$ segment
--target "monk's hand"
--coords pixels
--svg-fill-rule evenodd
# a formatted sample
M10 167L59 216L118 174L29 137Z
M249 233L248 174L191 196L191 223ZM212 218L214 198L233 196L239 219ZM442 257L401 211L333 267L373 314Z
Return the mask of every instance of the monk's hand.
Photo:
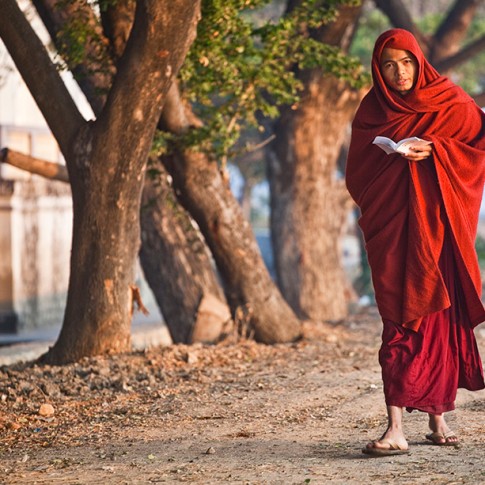
M409 152L405 155L402 156L407 159L413 161L420 161L425 159L429 157L432 153L432 145L427 145L423 147L415 148L411 147Z

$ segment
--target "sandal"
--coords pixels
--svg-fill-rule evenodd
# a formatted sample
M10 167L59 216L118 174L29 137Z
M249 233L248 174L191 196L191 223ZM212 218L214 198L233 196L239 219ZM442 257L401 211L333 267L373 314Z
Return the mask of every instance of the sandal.
M459 447L460 443L458 440L454 441L450 441L450 438L456 437L456 434L452 431L447 432L449 433L434 432L426 435L426 439L430 441L437 446L450 446Z
M409 453L409 449L404 449L392 441L386 440L381 441L381 443L386 444L390 447L388 448L378 448L374 446L377 441L372 442L372 446L367 446L362 449L362 453L372 456L389 456L407 454Z

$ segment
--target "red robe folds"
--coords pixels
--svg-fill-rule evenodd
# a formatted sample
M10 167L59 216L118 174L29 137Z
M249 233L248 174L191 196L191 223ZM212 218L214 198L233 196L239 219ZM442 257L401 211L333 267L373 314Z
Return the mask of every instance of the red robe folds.
M451 320L445 311L453 305L460 308L458 319L472 334L472 349L465 343L458 350L457 359L469 352L474 352L473 361L478 373L482 376L472 327L485 320L485 311L481 302L481 278L474 245L485 176L485 118L483 112L463 90L438 73L427 61L413 36L403 29L392 29L379 36L373 53L372 70L374 85L360 105L352 126L352 138L347 162L346 181L349 192L361 210L360 225L364 234L378 308L384 321L397 325L413 340L425 330L420 326L430 327L428 320L440 312L439 320ZM389 90L380 72L379 63L384 47L406 50L414 55L418 63L418 75L414 90L402 97ZM378 134L398 141L415 135L433 142L433 155L424 161L412 162L396 154L387 155L371 142ZM399 354L391 353L383 365L384 384L398 372L398 368L411 365L400 360ZM432 375L431 362L423 360L420 378ZM399 350L417 355L422 349L422 341L415 341L414 347ZM483 376L478 380L474 377L464 387L483 388ZM386 354L387 344L397 337L388 335L385 328L382 354ZM455 290L449 286L450 277L458 288L459 303L452 294ZM390 367L393 359L393 372L386 378L386 367ZM425 409L440 409L443 400ZM397 399L386 394L388 403ZM464 379L452 377L456 382L462 384ZM436 400L449 398L449 393Z

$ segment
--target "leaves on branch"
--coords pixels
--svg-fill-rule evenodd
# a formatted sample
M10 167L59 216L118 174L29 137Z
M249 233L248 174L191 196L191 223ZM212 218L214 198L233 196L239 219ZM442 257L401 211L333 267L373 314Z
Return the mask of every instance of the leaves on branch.
M295 104L303 87L296 74L303 69L321 68L323 72L345 79L352 87L358 88L370 81L359 61L346 55L336 47L319 42L311 36L311 30L316 29L335 19L338 14L338 7L357 3L341 0L328 1L308 0L277 20L262 19L261 9L270 0L203 1L202 18L198 27L198 36L190 51L180 75L181 81L180 86L185 98L191 102L196 113L206 124L202 127L190 131L178 138L163 133L157 137L155 150L162 154L167 148L167 143L176 140L183 145L205 152L219 160L235 154L234 147L243 129L254 126L262 132L261 117L276 118L279 114L278 106Z

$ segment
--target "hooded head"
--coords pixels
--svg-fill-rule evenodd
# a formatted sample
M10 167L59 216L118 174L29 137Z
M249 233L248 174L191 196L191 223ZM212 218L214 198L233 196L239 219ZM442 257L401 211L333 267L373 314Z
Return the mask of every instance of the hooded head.
M400 111L435 111L442 108L444 103L451 101L451 91L456 96L455 85L436 71L427 60L416 39L409 31L402 29L391 29L381 34L376 41L372 58L372 73L375 93L381 105ZM404 97L386 81L383 71L383 62L390 49L405 51L415 61L415 72L412 86Z

